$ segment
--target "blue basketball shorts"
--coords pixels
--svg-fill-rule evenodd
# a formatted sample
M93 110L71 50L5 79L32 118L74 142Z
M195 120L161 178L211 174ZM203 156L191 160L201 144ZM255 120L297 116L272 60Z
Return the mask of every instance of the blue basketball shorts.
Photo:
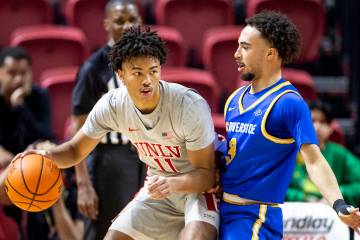
M282 212L281 208L277 205L258 204L240 205L232 204L222 201L220 205L220 213L221 217L220 226L220 232L219 239L222 240L281 240L283 237L283 231Z

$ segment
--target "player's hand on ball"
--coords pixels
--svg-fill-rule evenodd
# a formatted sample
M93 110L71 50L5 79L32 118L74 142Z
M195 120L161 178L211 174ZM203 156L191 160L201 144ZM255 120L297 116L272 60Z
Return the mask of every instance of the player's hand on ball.
M31 149L29 150L27 150L23 152L19 153L13 158L11 162L13 163L14 162L18 159L21 158L25 157L27 155L34 154L38 154L49 158L52 159L51 156L50 152L45 150Z
M161 176L155 176L157 175L149 177L146 180L145 185L148 194L150 198L159 200L165 198L170 195L171 191L171 185L169 179L169 178Z

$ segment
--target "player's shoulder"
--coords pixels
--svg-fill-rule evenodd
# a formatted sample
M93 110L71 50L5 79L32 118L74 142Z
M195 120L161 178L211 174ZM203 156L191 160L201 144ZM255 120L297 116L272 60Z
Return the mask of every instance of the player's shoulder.
M164 87L164 91L166 91L172 101L179 102L183 102L190 103L190 104L199 100L203 100L203 99L198 92L194 89L192 89L176 83L172 83L164 81L161 81L162 86Z
M125 86L123 86L118 88L110 90L102 96L102 99L106 99L105 101L111 102L109 103L112 105L116 105L123 102L128 98L128 94L127 90Z
M287 91L282 94L279 99L278 102L283 104L287 106L297 105L300 104L304 104L305 102L301 95L296 91Z
M308 107L307 104L300 94L294 91L289 91L291 92L286 92L285 94L281 95L274 106L274 110L277 110L284 113L294 114L297 113L301 113L305 111L308 111Z

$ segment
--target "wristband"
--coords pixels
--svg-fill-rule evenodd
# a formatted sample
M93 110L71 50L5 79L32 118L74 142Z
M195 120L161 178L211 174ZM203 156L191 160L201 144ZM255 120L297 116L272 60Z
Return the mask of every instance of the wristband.
M346 204L346 202L342 199L338 199L334 202L333 207L334 211L335 210L337 214L341 213L345 215L349 215L350 213L347 208L351 208L353 206Z

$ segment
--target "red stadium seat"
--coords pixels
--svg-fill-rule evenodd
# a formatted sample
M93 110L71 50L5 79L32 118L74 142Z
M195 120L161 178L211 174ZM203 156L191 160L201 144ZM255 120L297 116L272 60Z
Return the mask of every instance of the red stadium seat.
M282 69L282 74L285 79L286 80L290 81L298 90L306 101L311 101L316 100L317 96L317 95L313 80L310 74L305 71L301 70L287 68L283 68L285 69Z
M155 17L158 24L173 27L179 30L186 42L189 48L193 54L189 57L195 57L195 63L200 63L201 61L203 38L205 31L213 27L226 25L230 25L234 23L234 14L232 2L227 0L207 0L205 4L204 1L184 0L157 0L155 7Z
M82 64L88 55L89 53L87 41L82 31L79 29L71 27L47 25L38 25L36 26L24 27L15 30L12 35L11 42L11 46L19 46L23 47L29 51L33 60L33 64L34 82L39 83L40 79L39 78L41 74L44 70L56 67L73 66Z
M224 135L222 136L226 137L226 127L224 119L224 115L222 114L212 114L212 117L214 124L215 131L219 134Z
M41 85L49 91L50 96L51 100L52 116L52 126L54 134L57 140L60 141L64 140L65 135L65 131L66 121L71 114L71 107L72 91L75 84L75 80L78 69L78 67L68 67L64 68L52 69L44 72L41 77L42 81Z
M0 239L9 240L15 240L19 239L19 231L18 226L15 221L11 218L5 215L4 210L3 212L3 207L4 206L0 205Z
M74 26L81 28L84 32L89 42L90 50L93 51L101 47L106 43L108 39L108 35L104 29L104 9L106 4L109 0L68 0L66 5L65 14L68 24ZM144 11L142 5L139 0L135 0L138 7L140 16L144 17Z
M11 32L15 29L19 27L37 24L46 24L51 23L52 19L52 11L51 6L49 1L45 0L28 0L24 1L4 0L0 0L0 16L1 20L0 25L0 49L10 44L10 38Z
M237 65L234 58L234 54L238 47L238 40L240 33L243 28L242 26L225 26L223 27L213 28L208 30L205 35L204 39L203 50L203 59L204 67L213 74L218 84L227 95L229 94L237 88L237 80L238 76Z
M161 72L161 78L169 82L174 82L185 86L197 90L202 97L207 101L212 111L212 112L216 112L218 104L219 94L219 89L212 75L207 71L196 69L186 68L164 67Z
M302 35L302 48L300 56L296 61L298 63L310 62L318 58L320 43L324 34L325 22L325 12L323 4L321 0L292 0L290 4L288 0L247 0L247 10L246 14L248 18L264 10L277 10L288 16L297 26Z
M162 39L166 42L166 46L168 50L166 62L163 66L176 66L180 67L185 66L186 62L186 49L184 40L181 35L180 32L173 28L169 27L155 25L151 27L151 29L156 31Z
M346 144L345 139L345 135L343 130L340 124L334 119L331 123L330 126L333 131L331 135L330 136L329 140L330 140L337 143L341 144L345 146Z

